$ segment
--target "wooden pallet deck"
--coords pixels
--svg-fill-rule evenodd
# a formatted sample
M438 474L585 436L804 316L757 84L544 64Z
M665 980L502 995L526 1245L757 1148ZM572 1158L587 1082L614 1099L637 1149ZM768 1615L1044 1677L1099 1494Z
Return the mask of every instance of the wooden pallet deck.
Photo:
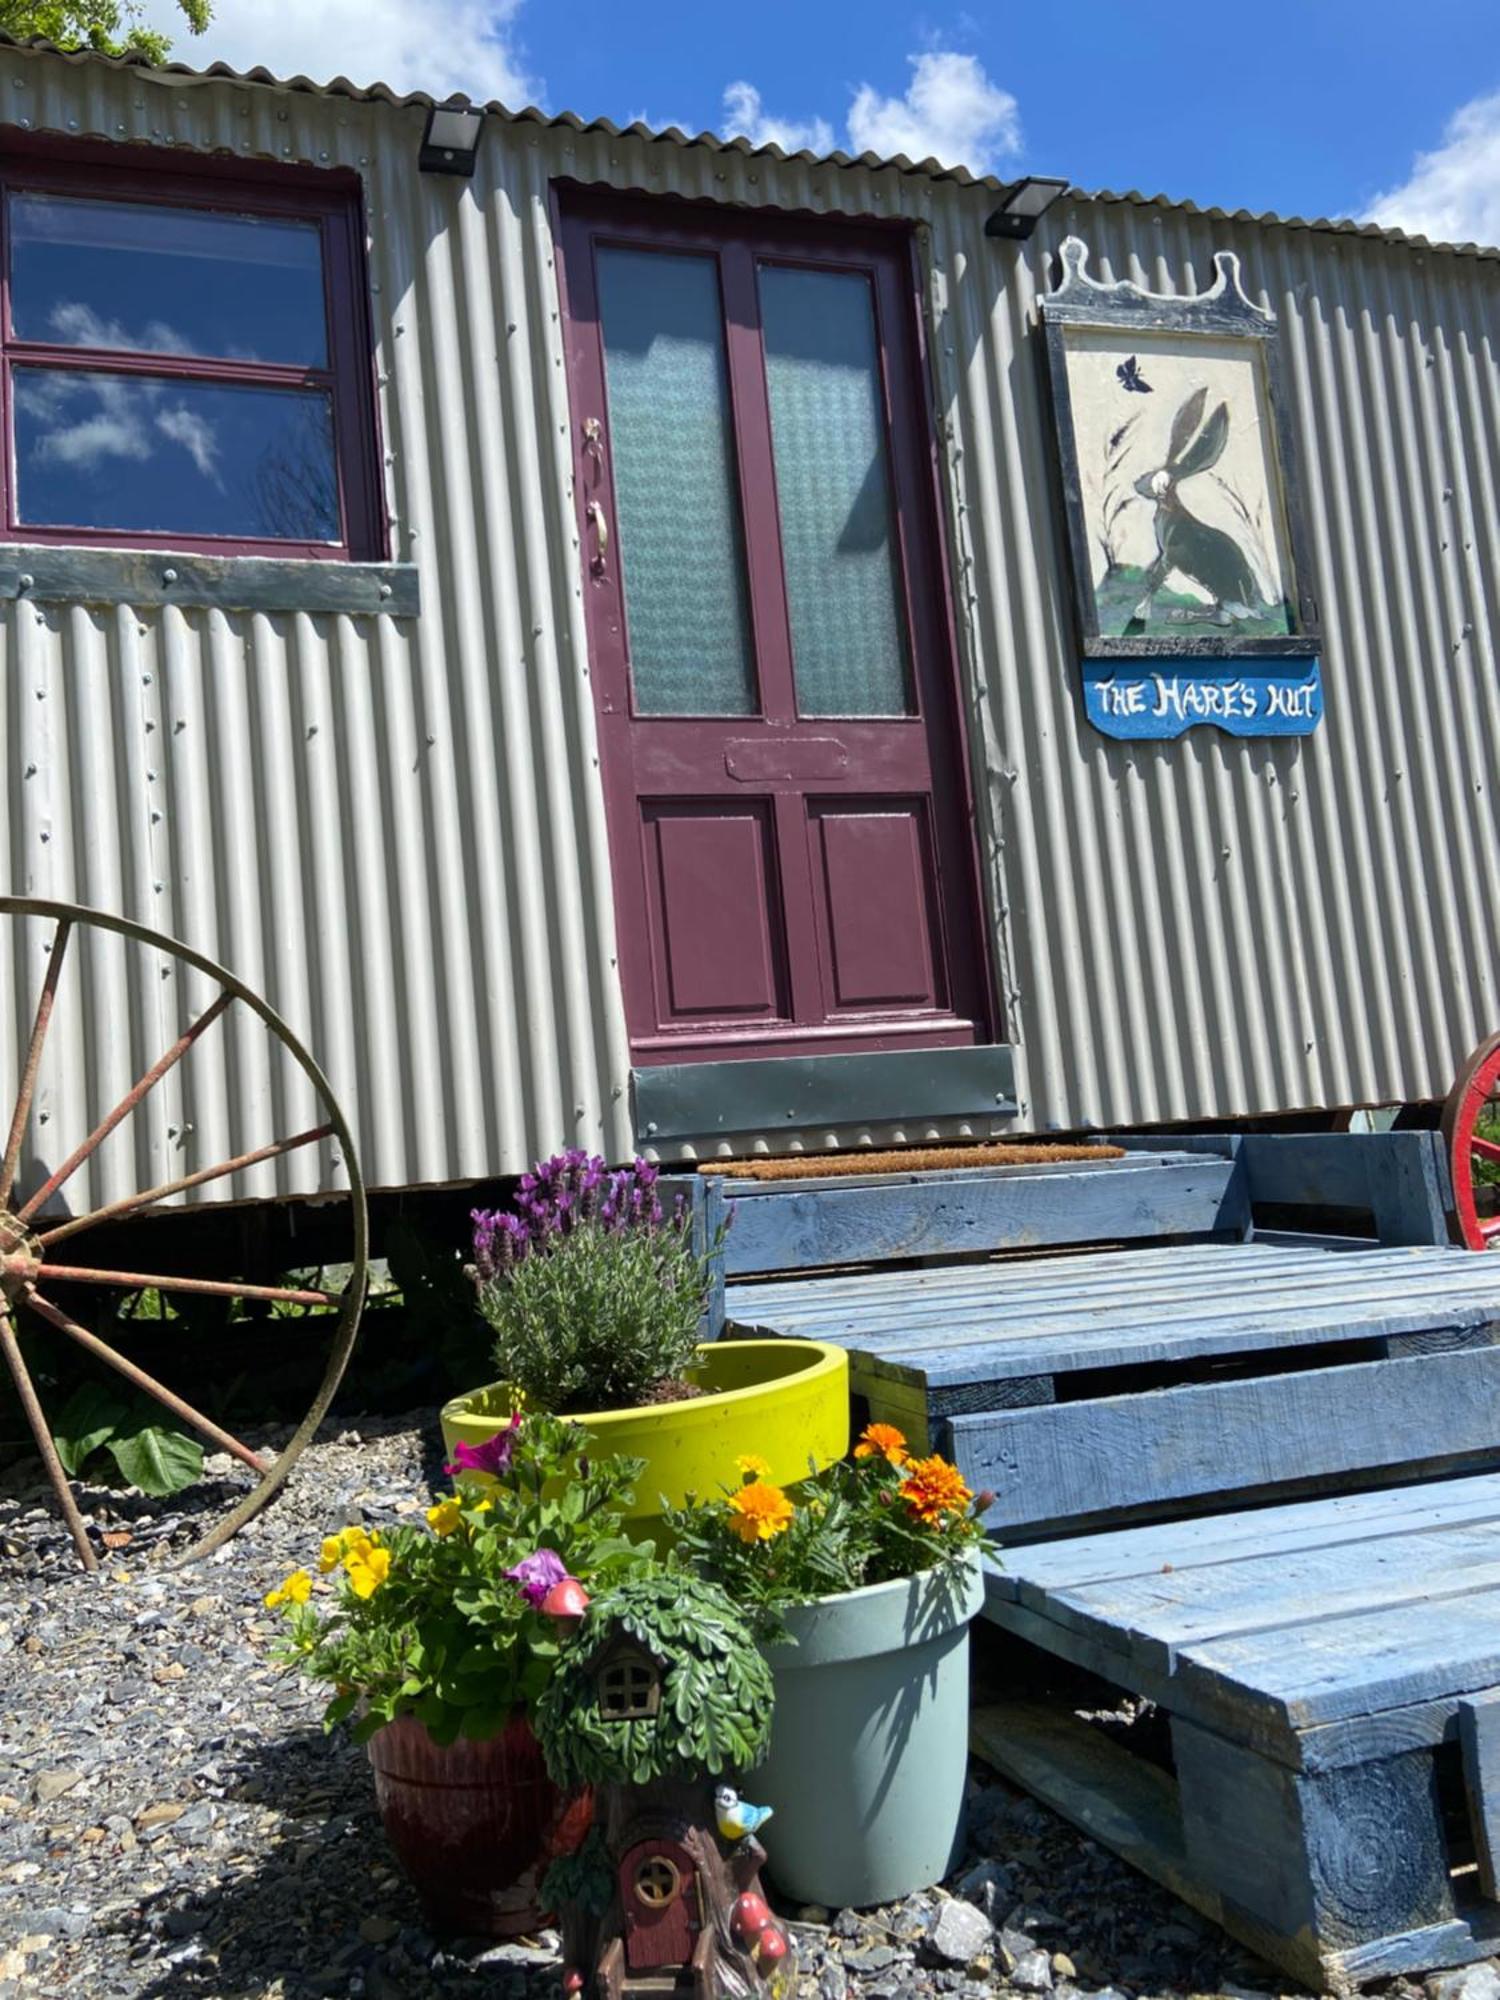
M994 1173L927 1187L892 1177L741 1198L726 1258L731 1326L835 1341L851 1351L851 1380L873 1415L954 1456L972 1486L995 1495L987 1520L1004 1549L989 1578L987 1617L1034 1657L1053 1655L1166 1712L1170 1766L1055 1705L996 1705L975 1718L975 1743L995 1764L1292 1973L1322 1990L1488 1955L1500 1936L1500 1260L1448 1247L1441 1154L1433 1134L1191 1140L1094 1169L1019 1170L1008 1189ZM1253 1214L1263 1204L1362 1214L1374 1238L1254 1237Z

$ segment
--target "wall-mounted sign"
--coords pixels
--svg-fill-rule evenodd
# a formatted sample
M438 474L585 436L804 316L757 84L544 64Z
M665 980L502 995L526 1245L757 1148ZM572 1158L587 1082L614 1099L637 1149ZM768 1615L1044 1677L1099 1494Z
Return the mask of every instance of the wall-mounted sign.
M1319 638L1308 573L1286 399L1279 391L1275 318L1244 296L1234 254L1217 253L1211 289L1190 297L1151 294L1126 281L1104 284L1087 275L1087 245L1071 236L1062 245L1063 282L1040 302L1058 431L1088 718L1102 733L1125 738L1168 738L1201 723L1256 737L1309 733L1322 715Z

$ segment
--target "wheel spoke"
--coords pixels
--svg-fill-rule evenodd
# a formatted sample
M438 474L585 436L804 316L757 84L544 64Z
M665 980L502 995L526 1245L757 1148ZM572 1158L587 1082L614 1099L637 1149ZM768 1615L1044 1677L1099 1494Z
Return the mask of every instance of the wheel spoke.
M0 1347L14 1382L51 1486L85 1569L91 1571L98 1570L98 1560L60 1460L38 1397L19 1345L9 1307L0 1299Z
M1474 1134L1470 1140L1471 1151L1487 1161L1500 1163L1500 1143Z
M227 1451L261 1476L269 1470L264 1461L232 1434L227 1433L89 1330L81 1326L29 1287L22 1296L28 1307L183 1420L220 1449Z
M212 1280L175 1275L164 1275L55 1264L44 1261L36 1270L36 1276L62 1282L82 1282L133 1291L183 1292L203 1296L249 1299L310 1306L332 1306L340 1303L340 1295L319 1291Z
M156 1186L138 1195L130 1196L65 1222L39 1234L36 1240L46 1246L104 1222L118 1220L140 1212L174 1195L215 1179L228 1176L334 1135L334 1126L325 1124L292 1137L269 1144L259 1149Z
M18 1166L21 1147L33 1100L42 1052L49 1026L66 947L72 926L70 919L62 918L54 934L49 962L38 1001L32 1032L22 1072L12 1123L0 1169L0 1210L8 1204Z
M136 1109L156 1083L178 1063L202 1034L218 1019L236 996L225 990L163 1056L143 1075L126 1095L80 1145L28 1200L18 1212L20 1221L27 1221L72 1175L122 1121Z

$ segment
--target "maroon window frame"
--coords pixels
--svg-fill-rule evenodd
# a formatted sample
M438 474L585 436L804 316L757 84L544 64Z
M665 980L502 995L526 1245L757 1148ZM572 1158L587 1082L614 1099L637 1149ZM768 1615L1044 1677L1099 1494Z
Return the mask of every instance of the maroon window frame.
M384 561L388 553L388 526L381 497L373 351L364 242L362 193L358 177L348 170L320 170L201 157L185 167L183 153L92 144L64 145L11 130L0 135L0 418L5 446L0 456L0 541L52 546L129 548L344 561ZM12 371L21 365L245 387L321 390L331 398L341 534L336 542L153 531L39 526L18 520ZM10 269L10 196L30 192L271 216L320 227L329 366L322 368L84 347L18 339L13 332Z

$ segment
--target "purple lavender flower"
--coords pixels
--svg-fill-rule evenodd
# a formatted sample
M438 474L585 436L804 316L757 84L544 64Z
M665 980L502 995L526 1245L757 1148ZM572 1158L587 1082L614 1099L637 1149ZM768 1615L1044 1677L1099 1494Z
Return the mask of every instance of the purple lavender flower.
M562 1559L551 1549L541 1548L505 1572L506 1577L518 1584L528 1604L538 1609L551 1589L558 1583L568 1578L569 1573Z
M508 1428L497 1433L476 1448L461 1440L455 1447L455 1460L444 1467L445 1476L455 1480L466 1472L478 1472L499 1478L509 1470L516 1435L522 1422L521 1412L512 1413Z

